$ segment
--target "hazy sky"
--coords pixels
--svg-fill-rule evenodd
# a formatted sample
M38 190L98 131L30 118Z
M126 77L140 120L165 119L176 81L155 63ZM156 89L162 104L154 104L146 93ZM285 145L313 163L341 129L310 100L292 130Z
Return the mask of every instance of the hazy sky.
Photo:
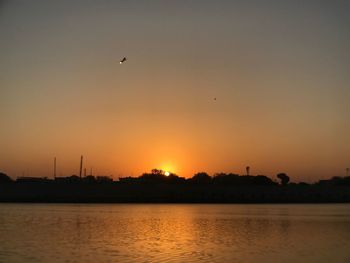
M253 174L263 174L274 177L277 172L285 172L294 180L314 181L322 178L345 174L345 168L350 165L350 1L297 1L228 0L224 1L129 1L0 1L0 170L12 176L52 176L53 156L57 157L59 175L78 174L80 154L84 154L86 167L100 174L119 176L136 176L153 168L170 170L188 178L198 171L243 173L248 164ZM126 55L128 61L119 66L119 60Z

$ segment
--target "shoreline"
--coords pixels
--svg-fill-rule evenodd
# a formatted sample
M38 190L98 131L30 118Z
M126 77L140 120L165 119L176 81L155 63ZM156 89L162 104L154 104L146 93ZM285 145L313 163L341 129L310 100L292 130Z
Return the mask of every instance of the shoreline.
M296 204L341 203L350 203L350 186L328 186L312 185L304 186L292 185L282 186L278 185L266 186L245 186L223 185L194 185L172 184L133 184L117 183L92 184L85 184L81 183L75 184L30 183L22 183L0 184L0 203L102 203L141 203L192 204Z

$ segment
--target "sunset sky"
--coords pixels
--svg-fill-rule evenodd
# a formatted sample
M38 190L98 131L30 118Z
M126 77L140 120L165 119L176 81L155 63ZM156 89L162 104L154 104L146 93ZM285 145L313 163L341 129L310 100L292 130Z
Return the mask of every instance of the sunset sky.
M345 168L350 166L350 1L249 0L205 1L171 1L167 0L153 1L17 1L0 1L0 170L14 178L18 176L52 176L53 157L57 157L57 174L64 176L78 174L80 155L84 155L86 168L100 174L118 176L137 176L154 168L168 170L189 178L198 171L244 173L248 164L252 174L263 174L274 178L277 172L286 172L293 181L312 181L337 175L345 176ZM128 59L123 65L118 63L125 55Z

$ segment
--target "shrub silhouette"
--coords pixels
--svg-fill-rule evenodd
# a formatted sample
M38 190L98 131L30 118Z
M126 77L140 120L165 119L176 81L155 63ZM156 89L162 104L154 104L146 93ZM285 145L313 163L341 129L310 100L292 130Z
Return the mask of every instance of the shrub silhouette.
M240 176L237 174L229 173L231 174L219 173L217 175L216 173L212 180L213 184L224 185L235 185L239 186L258 185L275 185L275 184L271 179L266 176L262 175L254 176L250 175Z
M0 172L0 183L7 183L12 182L12 179L4 173Z
M198 172L200 173L196 173L193 177L189 179L190 182L196 184L207 184L211 183L212 179L206 172Z
M136 178L135 177L135 182L148 183L157 183L155 184L163 183L178 184L183 183L187 180L186 179L177 175L171 172L169 176L166 176L164 171L163 170L153 169L152 168L151 173L145 173L140 176Z
M287 177L287 174L283 173L279 173L278 175L277 173L277 179L278 177L281 181L282 186L283 185L287 185L290 179L288 175Z

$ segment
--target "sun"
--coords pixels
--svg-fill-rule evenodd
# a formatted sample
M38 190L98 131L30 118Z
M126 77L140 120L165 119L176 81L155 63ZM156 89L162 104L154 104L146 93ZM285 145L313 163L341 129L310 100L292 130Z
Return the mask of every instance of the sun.
M166 171L164 173L165 176L169 176L170 174L170 172Z

